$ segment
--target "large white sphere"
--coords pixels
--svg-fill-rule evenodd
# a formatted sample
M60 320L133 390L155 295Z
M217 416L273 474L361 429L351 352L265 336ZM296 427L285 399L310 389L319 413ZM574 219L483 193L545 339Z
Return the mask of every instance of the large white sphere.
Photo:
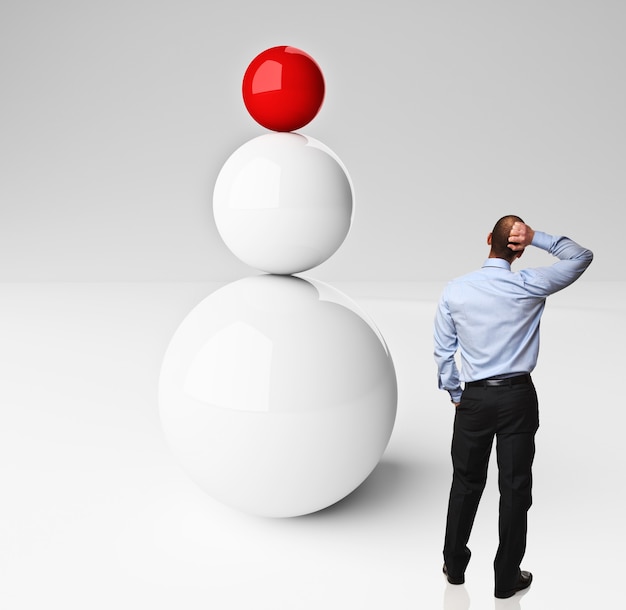
M245 143L229 157L219 173L214 189L213 208L217 229L229 249L245 263L260 270L277 274L289 274L302 272L322 263L334 253L344 240L350 228L353 208L353 191L348 173L339 159L327 146L310 137L294 133L272 133L257 137Z
M387 446L395 420L397 395L396 377L391 357L380 333L345 295L323 284L292 277L267 275L247 278L227 285L203 300L189 313L175 333L165 355L160 376L159 401L162 425L170 446L186 471L209 495L226 504L253 514L276 517L296 516L320 510L342 499L362 483L376 466Z

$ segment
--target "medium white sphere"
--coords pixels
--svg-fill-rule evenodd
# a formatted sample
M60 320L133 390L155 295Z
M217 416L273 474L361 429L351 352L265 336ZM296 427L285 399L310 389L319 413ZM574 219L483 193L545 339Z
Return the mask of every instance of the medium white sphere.
M349 175L340 160L327 146L310 137L294 133L272 133L257 137L245 143L228 158L217 177L213 198L213 208L217 229L229 249L245 263L260 270L276 274L299 273L321 264L335 252L344 240L350 228L353 208L353 192Z
M382 336L356 305L341 293L321 283L288 276L267 275L247 278L227 285L203 300L191 311L174 334L163 360L159 386L159 401L162 426L172 450L191 478L212 497L243 512L272 517L288 517L311 513L336 503L358 487L377 465L389 441L396 415L397 387L393 362Z

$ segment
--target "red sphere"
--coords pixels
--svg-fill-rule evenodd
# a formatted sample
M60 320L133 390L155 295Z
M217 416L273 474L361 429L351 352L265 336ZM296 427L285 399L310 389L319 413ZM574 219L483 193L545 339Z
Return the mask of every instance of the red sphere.
M317 114L323 102L325 87L323 76L318 64L306 53L296 48L287 46L279 46L265 50L252 60L244 74L242 90L245 105L252 118L268 129L281 132L294 131L309 123Z

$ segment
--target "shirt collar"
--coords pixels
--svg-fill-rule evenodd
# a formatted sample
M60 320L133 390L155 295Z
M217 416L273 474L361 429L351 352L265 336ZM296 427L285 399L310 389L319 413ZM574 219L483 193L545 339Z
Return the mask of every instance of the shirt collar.
M483 264L482 268L492 267L504 269L510 271L511 267L510 263L504 259L498 258L488 258Z

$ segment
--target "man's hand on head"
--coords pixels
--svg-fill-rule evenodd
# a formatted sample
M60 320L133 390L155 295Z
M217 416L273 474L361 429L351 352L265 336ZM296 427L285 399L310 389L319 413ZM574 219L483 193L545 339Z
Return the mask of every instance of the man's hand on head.
M527 246L531 244L535 233L532 228L524 223L517 221L512 226L509 236L508 248L516 252L523 251Z

